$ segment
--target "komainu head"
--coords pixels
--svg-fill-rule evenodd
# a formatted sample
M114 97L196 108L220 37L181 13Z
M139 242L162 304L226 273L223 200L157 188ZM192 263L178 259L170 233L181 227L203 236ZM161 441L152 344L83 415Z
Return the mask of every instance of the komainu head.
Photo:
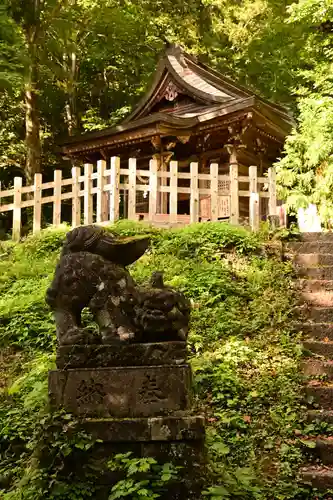
M78 227L67 233L65 243L62 251L62 255L66 255L70 253L87 252L99 255L109 261L119 265L126 266L134 262L142 256L148 247L151 239L147 237L125 238L119 239L109 231L101 227L92 225Z

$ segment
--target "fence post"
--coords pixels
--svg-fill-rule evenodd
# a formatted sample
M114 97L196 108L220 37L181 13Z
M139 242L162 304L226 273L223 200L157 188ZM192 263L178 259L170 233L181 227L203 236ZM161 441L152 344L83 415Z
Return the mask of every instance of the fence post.
M93 171L93 164L84 164L84 224L88 225L93 223L93 208L92 187L92 178L91 178Z
M199 199L198 176L198 163L193 161L190 165L190 172L191 176L190 185L190 223L198 222L199 218Z
M58 227L61 223L61 197L62 185L61 187L62 181L62 171L60 170L55 170L54 173L54 191L53 212L53 225Z
M210 187L211 209L211 220L213 221L217 221L218 219L218 171L219 167L217 163L212 163L210 166Z
M237 225L239 222L239 197L238 174L238 164L230 164L230 223Z
M169 186L170 190L169 199L169 211L170 215L169 219L171 223L177 223L178 205L178 161L170 161L170 182Z
M105 177L106 164L105 160L99 160L97 163L97 196L96 219L96 223L100 223L107 220L107 195L105 191L104 192L104 187L106 182Z
M129 180L128 203L128 219L133 220L137 219L136 218L136 158L130 158L129 161Z
M150 165L149 171L150 169L149 191L149 220L151 223L154 219L157 212L157 183L158 179L157 176L158 162L155 160L150 160Z
M41 189L42 181L42 174L37 172L34 176L34 189L33 193L34 197L33 203L34 201L33 208L33 234L34 234L40 231L41 227L41 199L42 191L41 193L42 187Z
M273 166L268 169L269 192L269 211L268 215L272 215L273 216L277 215L277 205L276 184L276 170Z
M80 225L81 221L80 200L80 187L79 178L81 171L80 167L73 167L72 170L72 227L74 228Z
M13 220L12 239L15 241L19 241L21 232L21 213L22 181L22 177L14 177L14 189L13 206L14 204L13 211Z
M111 172L110 181L111 185L110 198L110 212L109 219L112 223L116 222L119 218L119 213L120 191L120 157L111 157Z
M250 225L253 231L259 230L260 224L259 200L258 184L257 173L257 166L249 166L249 191L250 195L249 202L249 211Z

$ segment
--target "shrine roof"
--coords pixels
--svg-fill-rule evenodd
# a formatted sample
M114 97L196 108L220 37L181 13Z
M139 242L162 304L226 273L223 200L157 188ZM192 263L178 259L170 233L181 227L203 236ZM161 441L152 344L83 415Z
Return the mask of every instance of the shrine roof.
M118 144L126 140L126 133L130 134L133 130L138 135L138 130L142 129L143 136L149 132L160 133L163 129L174 128L180 131L184 129L191 130L198 128L201 123L224 118L240 111L254 111L260 114L262 121L267 120L270 124L270 128L276 129L278 135L284 137L290 130L293 124L293 119L284 108L261 98L251 91L239 85L200 62L194 57L186 53L179 46L170 46L160 60L152 84L147 92L130 115L118 126L90 132L68 139L63 145L63 151L67 153L73 153L105 146L114 142L116 135Z

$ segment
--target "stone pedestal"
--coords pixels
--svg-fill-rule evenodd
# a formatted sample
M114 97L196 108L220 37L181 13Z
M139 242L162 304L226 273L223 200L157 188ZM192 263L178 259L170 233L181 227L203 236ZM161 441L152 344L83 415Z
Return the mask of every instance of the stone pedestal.
M204 417L191 415L191 369L187 363L186 342L167 342L151 344L96 345L85 346L81 345L59 347L57 354L57 369L49 373L49 395L51 405L56 408L62 408L80 418L82 427L100 442L93 451L95 459L101 463L117 453L133 452L133 456L142 457L153 457L162 462L169 462L185 467L180 473L181 478L177 485L172 486L165 499L199 499L204 477ZM115 480L114 475L106 473L104 479L107 485L99 498L106 498L111 485Z

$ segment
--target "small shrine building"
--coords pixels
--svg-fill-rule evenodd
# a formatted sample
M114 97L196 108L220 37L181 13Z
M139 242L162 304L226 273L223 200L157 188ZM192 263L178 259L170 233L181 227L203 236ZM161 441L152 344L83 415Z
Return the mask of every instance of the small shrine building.
M63 155L86 162L95 163L101 159L108 161L111 157L120 156L122 166L127 163L129 158L137 158L138 169L147 169L151 158L157 159L160 171L167 171L171 160L177 160L179 172L189 172L190 162L199 162L199 173L207 173L211 163L219 163L219 174L229 174L229 165L238 164L240 176L248 175L249 167L253 165L258 166L258 175L263 176L281 154L286 135L289 134L294 123L292 118L284 108L261 98L254 93L198 61L196 57L186 53L178 46L172 46L167 48L158 65L153 82L145 95L131 114L117 126L87 133L68 139L62 146ZM189 206L189 196L183 193L178 200L178 213L188 214ZM147 203L143 192L138 192L137 211L147 212ZM159 204L160 213L167 212L167 198L161 193ZM245 217L248 213L248 200L240 200L241 212Z

